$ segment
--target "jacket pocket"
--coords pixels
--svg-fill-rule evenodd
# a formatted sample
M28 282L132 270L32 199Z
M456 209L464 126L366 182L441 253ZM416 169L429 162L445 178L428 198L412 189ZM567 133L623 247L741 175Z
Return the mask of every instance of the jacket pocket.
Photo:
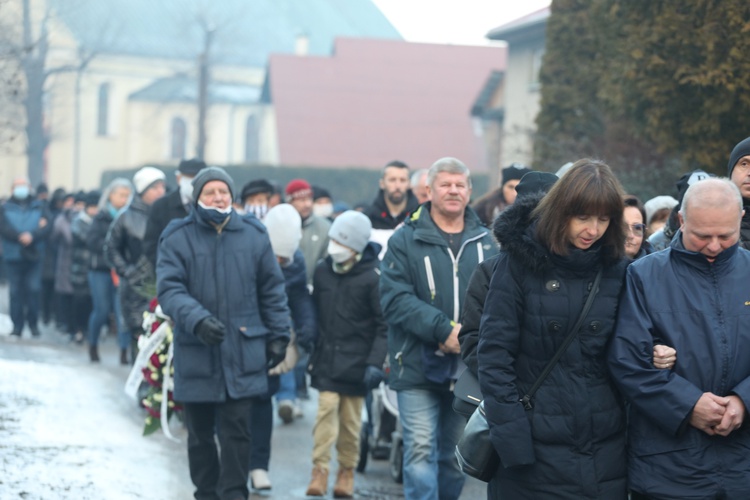
M667 434L651 422L633 411L630 416L634 420L633 424L629 427L631 451L637 456L642 457L690 449L696 447L699 442L699 431L689 426L686 431L677 436Z
M367 352L365 348L359 349L339 349L336 345L333 348L333 360L330 378L335 381L350 383L359 383L363 382L366 365L366 360Z
M232 325L240 332L239 341L239 364L241 373L247 374L259 372L266 369L266 346L268 333L268 329L264 326L260 325L236 324Z

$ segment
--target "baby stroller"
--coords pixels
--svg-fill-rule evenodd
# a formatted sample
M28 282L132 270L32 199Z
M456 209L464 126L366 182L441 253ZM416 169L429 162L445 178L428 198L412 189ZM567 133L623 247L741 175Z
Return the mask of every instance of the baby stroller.
M367 395L366 401L367 411L363 423L360 435L360 457L356 470L361 473L365 470L369 456L375 460L389 460L390 475L395 482L402 483L403 479L403 453L402 430L399 419L397 398L397 394L387 386L384 381Z

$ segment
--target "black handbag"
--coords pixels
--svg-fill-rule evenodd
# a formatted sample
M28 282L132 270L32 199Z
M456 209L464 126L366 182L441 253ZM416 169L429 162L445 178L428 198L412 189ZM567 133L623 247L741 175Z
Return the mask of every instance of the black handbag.
M482 400L481 391L477 377L467 368L460 374L453 388L454 398L452 405L454 411L468 419L469 419L476 409L478 405Z
M468 475L485 482L490 482L500 464L499 457L490 439L490 431L484 408L484 401L481 401L469 419L455 450L455 454L461 470ZM602 274L601 268L597 274L590 293L576 322L561 346L560 346L530 389L520 400L526 410L533 409L533 396L573 341L592 305L594 298L598 292ZM477 379L470 372L466 370L472 378Z

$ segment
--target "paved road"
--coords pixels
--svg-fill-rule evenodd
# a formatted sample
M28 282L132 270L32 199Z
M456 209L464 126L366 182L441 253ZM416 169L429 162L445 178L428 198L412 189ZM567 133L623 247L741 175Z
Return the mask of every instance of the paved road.
M119 365L116 341L112 336L105 336L100 347L101 364L89 363L85 346L71 343L52 327L42 325L40 339L30 339L27 330L18 342L0 333L0 498L49 499L192 499L192 485L189 478L185 447L186 433L177 420L170 427L180 443L171 442L159 432L147 437L141 437L144 414L121 390L129 369ZM303 499L311 471L312 429L316 408L316 394L313 389L311 399L302 403L304 417L287 426L277 420L274 430L270 471L273 488L270 494L253 493L250 498ZM403 499L402 487L390 479L387 461L369 461L365 474L356 474L356 499ZM462 500L486 498L485 484L469 479ZM7 313L7 288L0 285L0 313ZM329 493L333 485L335 470L334 463Z

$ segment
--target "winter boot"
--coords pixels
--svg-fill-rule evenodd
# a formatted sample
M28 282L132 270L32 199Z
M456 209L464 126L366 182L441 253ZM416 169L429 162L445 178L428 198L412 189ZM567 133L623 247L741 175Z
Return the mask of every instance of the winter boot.
M334 498L352 498L354 490L354 472L353 468L341 468L338 470L336 482L334 488Z
M317 466L313 468L311 480L306 492L306 496L325 496L327 491L328 475L328 470L322 468L322 467Z
M93 345L89 347L89 354L91 362L99 362L100 360L97 346Z

